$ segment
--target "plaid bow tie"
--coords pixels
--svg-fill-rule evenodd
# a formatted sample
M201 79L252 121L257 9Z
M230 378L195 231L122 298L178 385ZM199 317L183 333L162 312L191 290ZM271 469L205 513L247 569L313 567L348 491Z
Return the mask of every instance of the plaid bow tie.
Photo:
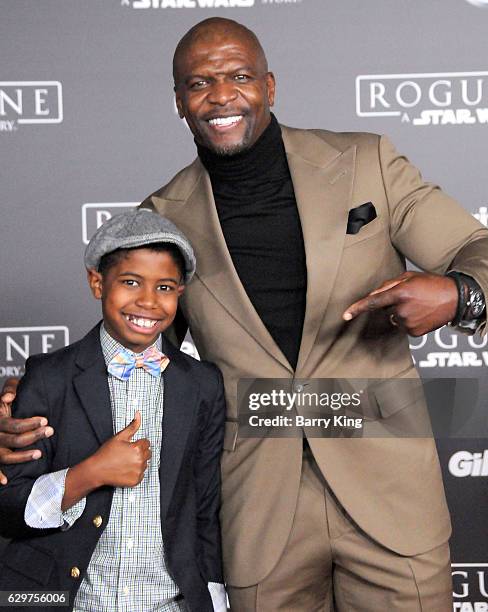
M123 381L128 380L134 368L141 367L154 377L158 377L165 369L169 363L169 358L154 346L147 348L141 355L136 355L126 350L120 350L110 362L107 368L109 373Z

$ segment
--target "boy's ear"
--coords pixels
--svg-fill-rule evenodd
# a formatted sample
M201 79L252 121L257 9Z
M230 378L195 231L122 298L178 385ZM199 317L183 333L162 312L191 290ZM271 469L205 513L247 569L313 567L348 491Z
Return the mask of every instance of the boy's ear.
M94 269L87 269L87 275L88 283L90 287L92 293L95 299L101 299L102 295L103 283L102 274Z

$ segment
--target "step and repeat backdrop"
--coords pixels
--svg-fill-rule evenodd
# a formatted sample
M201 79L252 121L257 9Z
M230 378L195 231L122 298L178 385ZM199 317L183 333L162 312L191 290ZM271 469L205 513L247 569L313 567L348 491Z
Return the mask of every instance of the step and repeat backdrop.
M175 111L170 66L175 45L190 26L207 17L217 15L239 20L258 33L277 81L276 114L281 123L299 127L384 133L421 169L425 178L439 184L486 226L488 222L488 101L488 0L369 0L79 0L0 0L0 236L1 303L0 308L0 385L5 377L21 375L28 354L52 351L80 338L99 318L98 305L90 298L82 262L83 249L96 228L113 214L134 206L196 156L192 136ZM477 398L457 435L437 441L454 525L452 544L455 611L488 612L488 484L487 395L488 338L460 336L447 327L411 341L412 354L423 377L473 378L478 388ZM198 356L189 337L183 349Z

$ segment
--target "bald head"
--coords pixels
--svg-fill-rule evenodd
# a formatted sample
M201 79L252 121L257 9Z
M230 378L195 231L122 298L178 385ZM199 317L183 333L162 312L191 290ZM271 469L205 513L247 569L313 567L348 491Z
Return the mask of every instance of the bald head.
M274 76L268 69L265 55L256 35L243 25L229 19L211 18L197 24L186 33L176 48L173 64L176 106L180 117L185 119L198 144L205 146L219 155L233 155L253 146L271 120L270 107L274 104L275 84Z
M173 75L175 87L178 86L181 76L181 64L187 55L196 44L203 43L210 45L214 45L224 40L233 40L237 42L245 43L254 50L260 64L259 68L264 72L268 72L268 67L266 57L263 49L256 35L249 29L243 25L233 20L217 17L213 17L204 20L198 23L189 30L181 39L176 47L173 59Z

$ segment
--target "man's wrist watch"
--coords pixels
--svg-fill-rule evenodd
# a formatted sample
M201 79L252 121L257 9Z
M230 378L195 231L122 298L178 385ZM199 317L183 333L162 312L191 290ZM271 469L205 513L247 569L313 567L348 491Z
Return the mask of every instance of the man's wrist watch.
M471 277L462 273L451 271L447 275L455 280L458 290L458 305L455 317L450 324L466 330L475 330L480 323L486 316L485 312L486 308L485 297L478 283Z

